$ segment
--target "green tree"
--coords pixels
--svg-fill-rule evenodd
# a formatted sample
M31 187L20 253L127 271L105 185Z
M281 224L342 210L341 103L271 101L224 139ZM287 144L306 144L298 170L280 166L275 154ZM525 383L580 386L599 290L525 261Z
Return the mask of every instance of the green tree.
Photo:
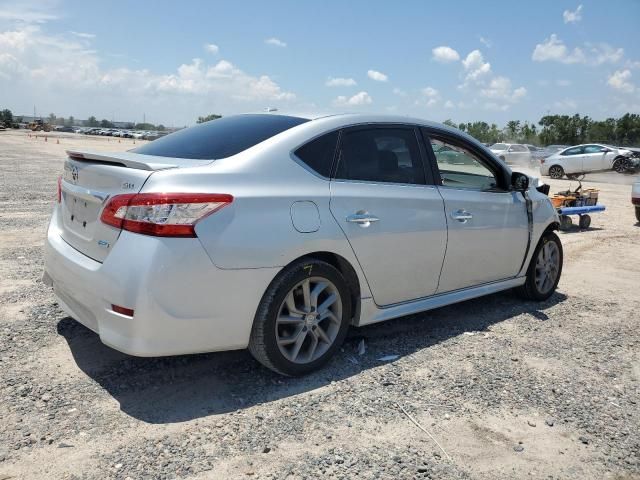
M512 120L506 123L505 132L508 139L513 141L517 141L520 134L520 129L521 129L519 120Z
M50 113L48 117L48 122L50 125L54 125L56 121L56 115L54 113Z
M458 125L454 123L451 119L446 119L443 123L443 124L453 128L458 128ZM200 123L199 121L198 123Z
M13 123L13 116L12 111L8 109L5 109L0 112L0 122L4 123L7 127L11 126Z
M616 125L616 131L617 143L624 146L637 146L640 142L640 114L633 114L627 113L617 120Z
M165 125L159 124L156 129L158 130L156 131L165 131L166 129Z
M95 116L90 116L88 119L83 122L85 127L86 126L91 127L95 127L99 126L99 122L97 120Z
M70 127L74 126L75 120L73 116L69 116L68 120L65 122L65 126L69 126Z
M100 126L104 128L113 128L114 126L114 124L106 119L102 119L100 123Z
M137 130L156 130L156 126L153 124L146 122L148 123L140 123L136 124L134 128Z
M215 114L211 114L204 117L200 116L197 120L197 124L202 123L209 121L218 119L223 117L220 115Z

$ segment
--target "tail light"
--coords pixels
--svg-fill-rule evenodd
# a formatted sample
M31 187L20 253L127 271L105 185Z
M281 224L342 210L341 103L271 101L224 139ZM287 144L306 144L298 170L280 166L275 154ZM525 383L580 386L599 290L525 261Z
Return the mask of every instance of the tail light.
M103 210L101 217L102 222L118 228L146 235L172 237L196 237L195 230L195 225L198 221L219 210L233 201L233 196L225 194L168 193L143 193L139 194L125 194L112 197Z
M545 159L543 158L541 158L540 161L541 164L544 164L545 163Z
M62 187L61 183L62 181L62 177L60 176L58 176L57 181L57 203L61 203L62 193Z

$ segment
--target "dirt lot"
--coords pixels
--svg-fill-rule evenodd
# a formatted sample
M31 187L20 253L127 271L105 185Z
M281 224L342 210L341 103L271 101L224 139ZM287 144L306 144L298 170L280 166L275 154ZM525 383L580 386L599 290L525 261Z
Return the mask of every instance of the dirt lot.
M302 379L284 379L259 366L245 351L158 359L140 359L120 354L101 344L97 336L62 313L49 289L40 282L43 266L43 241L66 148L85 146L107 150L132 148L132 141L62 135L31 139L24 132L0 131L0 479L14 478L278 478L522 478L623 479L640 478L640 232L630 202L630 177L615 177L626 184L595 183L608 210L594 216L591 230L559 234L565 246L565 266L558 292L546 303L523 302L508 292L374 326L353 330L341 354L324 370ZM377 359L391 353L400 357L388 363ZM359 340L365 339L366 354L357 354ZM552 183L552 191L567 187L568 181ZM402 408L430 433L417 428Z

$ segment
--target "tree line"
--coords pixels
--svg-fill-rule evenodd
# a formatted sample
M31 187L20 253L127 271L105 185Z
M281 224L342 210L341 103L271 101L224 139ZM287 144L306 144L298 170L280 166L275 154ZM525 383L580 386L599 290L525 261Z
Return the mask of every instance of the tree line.
M563 145L572 145L586 143L602 143L620 146L640 146L640 114L627 113L618 118L609 118L605 120L593 120L589 116L573 115L544 115L537 124L515 120L508 121L504 128L500 129L495 123L490 124L480 121L457 124L451 120L445 120L445 124L459 129L476 138L481 142L490 144L502 142L524 143L545 146L554 144Z
M481 142L489 144L500 142L524 143L545 146L553 144L564 145L572 145L584 143L602 143L623 146L640 146L640 114L627 113L618 118L608 118L604 120L594 120L588 116L574 115L544 115L537 124L526 121L509 120L503 128L499 128L497 124L480 121L464 123L456 123L449 119L442 122L463 131L474 137ZM82 126L89 127L114 128L114 123L106 119L98 120L95 116L91 116L82 122ZM9 127L22 122L22 117L14 117L10 109L0 110L0 122ZM134 124L129 122L124 128L130 129L164 131L166 126L146 122ZM78 122L71 116L67 118L59 117L51 113L46 120L53 125L76 126ZM218 119L221 115L212 114L198 117L197 123Z

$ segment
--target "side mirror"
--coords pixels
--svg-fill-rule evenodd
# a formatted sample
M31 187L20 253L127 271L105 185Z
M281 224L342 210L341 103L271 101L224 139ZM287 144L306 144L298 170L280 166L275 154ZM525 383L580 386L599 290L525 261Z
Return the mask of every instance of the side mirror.
M611 150L605 147L604 146L601 150L601 152L606 153L610 152Z
M527 175L520 172L512 172L511 179L511 184L513 189L517 191L523 192L528 190L529 184L529 178Z

